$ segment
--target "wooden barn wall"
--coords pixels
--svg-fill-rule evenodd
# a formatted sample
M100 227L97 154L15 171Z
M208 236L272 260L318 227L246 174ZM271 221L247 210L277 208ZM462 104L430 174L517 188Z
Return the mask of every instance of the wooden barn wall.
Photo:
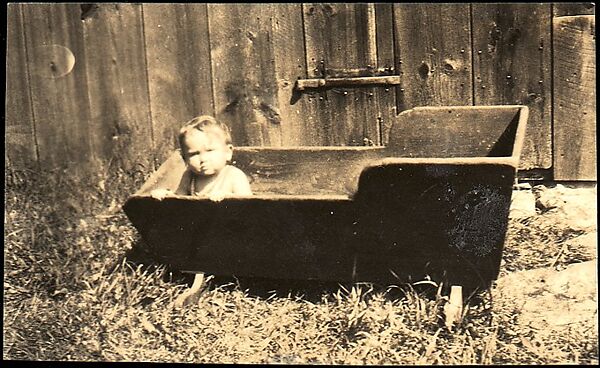
M282 146L323 145L384 145L396 113L420 105L449 105L526 104L530 109L530 119L520 169L545 169L555 180L596 180L595 119L595 62L594 5L590 3L432 4L160 4L13 4L8 5L5 166L23 167L36 163L48 167L85 168L89 163L118 165L123 168L155 168L176 145L176 133L183 123L199 114L211 114L231 125L235 145ZM344 87L298 93L293 89L296 79L376 75L400 75L400 86Z

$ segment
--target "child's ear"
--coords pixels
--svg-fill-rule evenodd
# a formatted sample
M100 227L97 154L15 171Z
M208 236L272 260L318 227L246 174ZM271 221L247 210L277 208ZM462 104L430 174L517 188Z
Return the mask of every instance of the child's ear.
M232 160L233 150L233 145L231 144L227 144L226 148L227 150L227 159L228 161Z

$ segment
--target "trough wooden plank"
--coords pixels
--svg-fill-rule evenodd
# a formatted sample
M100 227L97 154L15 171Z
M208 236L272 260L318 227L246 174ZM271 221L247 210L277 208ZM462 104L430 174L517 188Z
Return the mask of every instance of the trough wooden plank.
M143 10L150 103L154 135L154 143L158 153L155 163L160 164L173 148L177 147L177 133L184 123L196 116L205 114L214 115L208 22L206 4L143 4Z
M564 16L585 15L595 15L595 4L591 2L562 2L560 3L553 3L553 15L556 17Z
M520 169L549 168L552 164L551 135L551 86L552 82L551 67L551 4L472 4L474 59L473 65L475 78L474 85L474 105L520 104L529 106L530 116L521 160Z
M403 281L410 277L413 281L423 280L427 274L435 280L471 287L475 285L488 285L498 274L508 221L508 215L515 171L514 164L483 162L482 158L471 164L430 162L396 159L388 163L368 168L361 173L358 193L355 198L358 227L348 231L355 231L360 235L355 248L357 281L382 280L393 281L397 274Z
M253 192L275 194L313 194L324 195L329 194L352 195L357 191L359 174L367 164L385 157L387 151L382 147L347 149L324 149L320 147L301 149L270 150L245 147L234 151L235 166L241 169L249 176Z
M595 86L596 76L595 39L594 16L590 15L583 16L558 17L554 19L554 159L554 180L597 180L596 163L596 90Z
M145 171L152 170L152 134L148 93L141 5L129 4L99 4L95 14L83 20L87 76L89 83L94 87L89 89L91 117L90 123L93 128L92 141L95 157L127 170L141 164Z
M289 195L352 195L356 192L360 173L364 167L373 162L386 157L386 151L384 147L354 147L350 148L334 147L269 148L265 147L238 147L234 151L232 164L245 172L249 179L253 194L265 195L269 194L276 195L282 194ZM136 195L147 195L154 189L158 188L169 189L174 191L181 186L188 185L189 178L183 176L185 165L178 152L173 152L169 159L152 175Z
M83 34L82 13L80 4L22 4L24 18L25 40L28 56L31 95L36 127L36 138L38 143L39 161L47 168L69 166L74 170L86 167L85 163L93 159L92 128L90 114Z
M5 141L5 165L15 168L30 167L35 167L37 159L34 120L30 95L27 56L24 35L22 13L22 7L27 5L13 3L7 5L6 68Z
M394 4L395 52L397 67L402 78L402 84L397 89L397 100L399 112L418 106L471 105L473 101L472 92L470 24L468 4Z
M377 68L377 49L375 13L373 4L303 4L307 70L308 78L322 78L351 69ZM322 138L320 144L325 145L349 145L380 144L379 118L376 91L382 87L343 88L339 87L307 93L308 100L313 106L311 111L318 113L318 120L322 125L319 133Z
M501 156L508 157L512 155L519 114L519 107L513 107L495 108L491 107L436 107L416 108L399 114L391 131L388 147L390 155L398 157L453 157L457 158L472 157Z
M160 202L149 198L132 198L125 205L125 211L159 261L167 263L178 269L205 272L210 274L291 279L351 280L351 242L345 225L352 226L354 211L351 200L343 199L314 198L305 200L285 199L276 201L258 198L246 199L226 199L221 203L200 200L196 201L180 198L167 198Z

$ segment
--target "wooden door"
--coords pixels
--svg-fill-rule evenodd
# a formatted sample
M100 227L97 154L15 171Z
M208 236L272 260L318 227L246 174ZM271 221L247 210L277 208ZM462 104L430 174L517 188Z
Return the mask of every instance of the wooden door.
M391 10L389 3L376 6L372 4L303 4L307 74L308 78L320 78L371 75L381 71L385 74L394 74L393 47ZM316 143L323 145L360 145L383 144L382 126L392 119L395 112L395 92L393 88L366 86L368 87L334 88L305 93L303 97L308 100L310 112L319 123ZM375 14L381 14L378 19Z

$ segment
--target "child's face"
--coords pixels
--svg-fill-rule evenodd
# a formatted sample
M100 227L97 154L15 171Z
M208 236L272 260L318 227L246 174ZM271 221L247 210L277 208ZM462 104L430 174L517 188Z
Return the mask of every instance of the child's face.
M206 131L192 130L184 136L184 154L185 160L190 170L194 173L200 175L212 175L217 173L227 165L227 163L232 157L233 148L231 144L226 144L224 137L218 128L213 129L207 129Z

